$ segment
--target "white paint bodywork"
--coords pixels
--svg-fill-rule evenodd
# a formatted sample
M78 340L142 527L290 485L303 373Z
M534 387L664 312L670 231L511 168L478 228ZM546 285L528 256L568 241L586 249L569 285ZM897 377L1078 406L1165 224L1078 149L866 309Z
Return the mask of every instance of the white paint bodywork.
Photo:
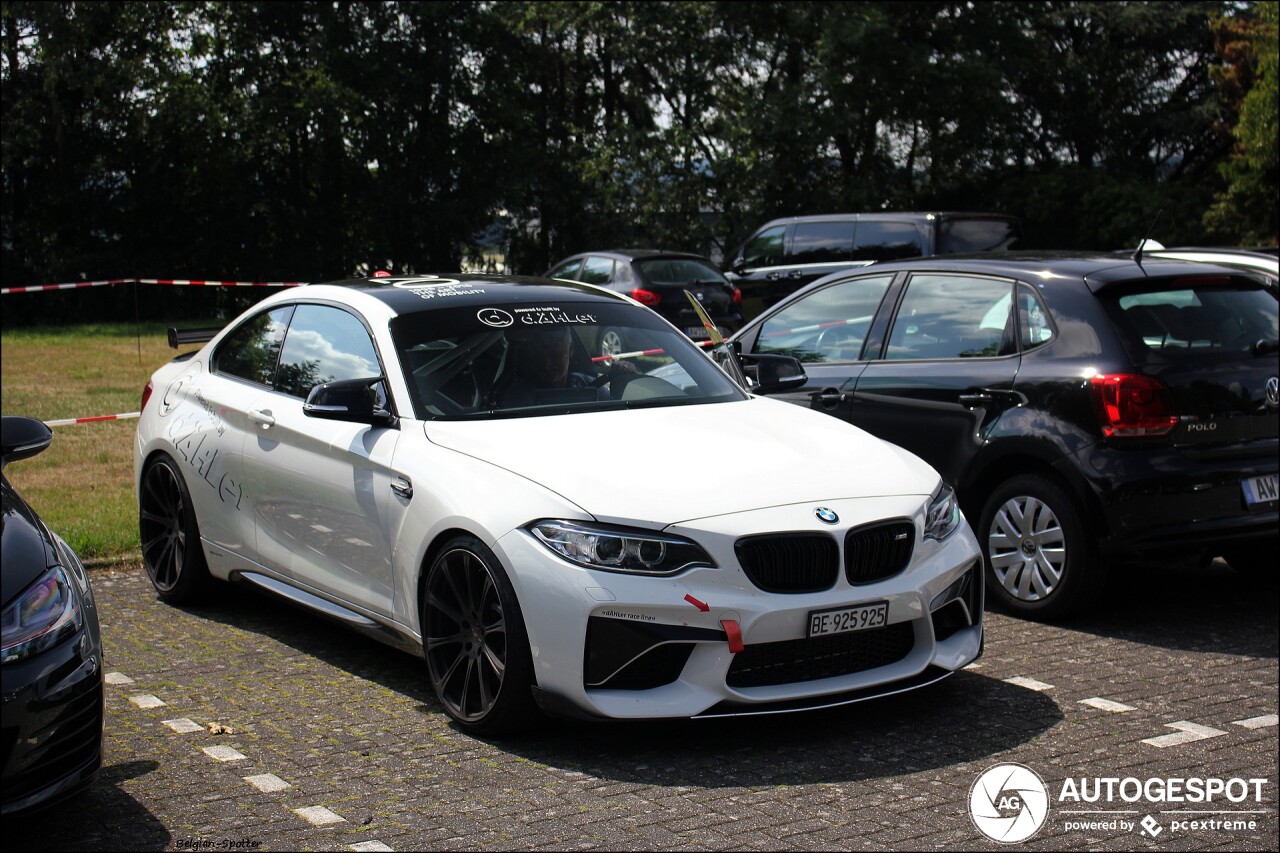
M590 713L613 717L692 716L722 702L769 703L893 685L932 666L953 671L976 659L982 644L981 622L936 642L928 612L930 601L981 559L977 542L965 522L944 542L922 539L925 511L939 476L918 458L833 417L756 396L737 402L480 421L415 421L389 333L390 310L379 299L344 288L316 286L266 299L247 314L299 296L340 302L363 315L370 325L401 420L395 429L305 417L299 400L210 372L208 360L221 335L191 358L164 366L153 377L154 395L139 419L135 450L135 484L151 456L162 451L178 459L193 500L211 573L224 580L246 571L273 578L359 614L409 642L420 643L418 585L432 546L458 530L474 535L493 548L516 591L529 635L538 686ZM720 630L721 619L735 620L747 645L804 638L809 610L887 600L890 623L912 621L915 649L896 664L841 677L742 690L726 687L725 675L733 656L725 642L699 643L676 683L644 691L587 689L582 682L587 619L607 611L658 623ZM742 536L773 532L822 531L842 542L846 530L888 518L910 518L916 529L915 553L907 570L882 582L852 587L841 577L832 589L810 594L771 594L754 587L738 566L733 543ZM524 528L543 518L595 521L670 532L697 541L718 564L668 577L650 577L580 568L557 557ZM269 411L281 431L265 431L245 413ZM813 511L821 505L837 512L838 525L822 524ZM390 489L396 479L412 483L410 500ZM284 454L274 444L285 429L294 434ZM708 605L706 612L689 603L686 595Z

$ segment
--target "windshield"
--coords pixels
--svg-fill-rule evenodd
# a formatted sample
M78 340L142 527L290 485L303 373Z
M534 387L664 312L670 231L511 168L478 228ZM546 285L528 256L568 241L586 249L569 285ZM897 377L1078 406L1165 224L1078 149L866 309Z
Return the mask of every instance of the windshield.
M1130 349L1159 354L1166 357L1193 357L1213 353L1246 353L1254 351L1259 342L1274 342L1278 338L1276 295L1249 281L1236 280L1229 284L1226 278L1207 277L1202 279L1190 278L1162 283L1158 281L1133 288L1113 288L1102 291L1103 302Z
M392 320L391 331L418 419L447 420L546 415L628 408L723 402L744 399L745 395L708 357L651 311L624 303L568 302L552 304L454 308L405 315ZM597 356L601 335L616 334L626 345L612 356Z
M726 283L722 275L708 264L697 260L676 258L654 258L638 260L633 264L648 282L656 286L688 286L695 282Z

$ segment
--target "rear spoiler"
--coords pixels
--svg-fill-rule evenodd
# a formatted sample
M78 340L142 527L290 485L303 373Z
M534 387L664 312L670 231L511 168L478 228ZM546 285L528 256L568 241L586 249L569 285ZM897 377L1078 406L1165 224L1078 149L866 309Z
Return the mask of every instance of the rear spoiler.
M197 343L204 343L212 339L224 327L203 327L180 330L171 326L167 330L168 343L170 348L177 349L183 345Z

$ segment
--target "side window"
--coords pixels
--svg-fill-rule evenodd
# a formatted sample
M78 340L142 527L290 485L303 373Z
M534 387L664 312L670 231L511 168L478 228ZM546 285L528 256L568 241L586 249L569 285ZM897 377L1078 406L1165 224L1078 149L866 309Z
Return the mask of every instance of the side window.
M589 257L584 260L582 270L576 279L582 282L595 285L608 284L613 278L614 261L608 258L600 257Z
M857 225L853 256L855 260L882 261L921 256L924 250L918 227L914 223L870 220L860 220Z
M880 275L841 282L821 289L776 314L763 324L755 348L757 352L786 354L805 362L846 362L858 359L870 325L892 280L892 275Z
M944 219L939 225L936 250L936 254L979 252L1009 250L1017 247L1018 237L1017 223L1009 220L995 219Z
M256 315L228 335L219 345L214 358L215 371L266 386L272 383L281 346L294 306L289 305Z
M1018 289L1018 305L1021 346L1023 350L1035 348L1049 341L1054 334L1048 311L1032 288L1021 284Z
M576 275L582 259L578 258L560 265L547 274L547 278L557 278L575 280L577 279Z
M764 230L751 238L744 247L742 255L744 265L749 268L765 266L775 266L782 263L785 226L778 226Z
M996 356L1009 350L1012 343L1011 329L1012 284L1007 281L955 275L930 274L913 276L909 282L890 335L886 359L946 359Z
M314 385L332 381L379 376L381 372L375 350L365 327L352 315L342 310L328 306L303 304L297 307L282 348L274 390L304 399Z
M796 224L793 235L791 250L787 256L789 263L823 263L849 260L853 257L854 239L854 222L850 221L803 223Z

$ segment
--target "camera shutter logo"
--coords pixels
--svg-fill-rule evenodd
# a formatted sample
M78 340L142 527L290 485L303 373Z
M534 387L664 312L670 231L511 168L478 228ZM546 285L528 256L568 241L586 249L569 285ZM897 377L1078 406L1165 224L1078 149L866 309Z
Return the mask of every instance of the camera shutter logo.
M1024 765L1011 763L992 766L979 776L970 791L969 808L971 819L977 829L990 839L1003 843L1015 843L1031 838L1043 825L1049 812L1049 795L1043 780L1033 771Z
M484 308L477 312L477 317L479 321L491 327L498 328L503 328L511 326L514 322L513 316L504 310L496 308Z

